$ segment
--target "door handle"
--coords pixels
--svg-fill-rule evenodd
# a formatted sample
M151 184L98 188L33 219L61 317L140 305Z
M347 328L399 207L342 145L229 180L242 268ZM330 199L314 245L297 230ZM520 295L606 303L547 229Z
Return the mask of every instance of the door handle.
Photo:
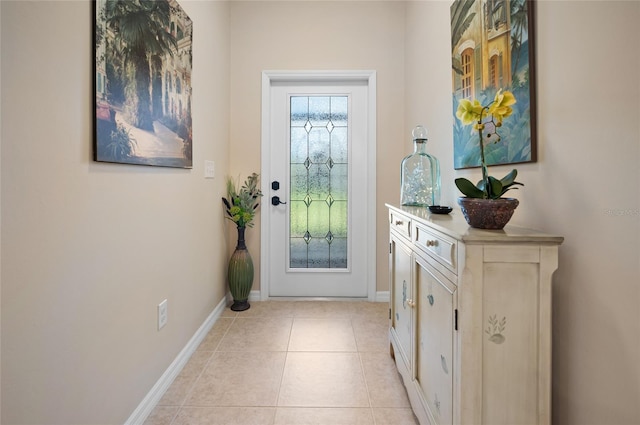
M279 197L280 196L272 196L271 200L271 204L274 206L277 206L281 204L286 204L286 202L282 202Z

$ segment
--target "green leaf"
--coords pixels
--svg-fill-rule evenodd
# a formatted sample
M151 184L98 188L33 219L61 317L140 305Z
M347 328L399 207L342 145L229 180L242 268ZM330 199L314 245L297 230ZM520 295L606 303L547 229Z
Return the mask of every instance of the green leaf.
M473 198L484 198L484 191L476 187L472 182L465 178L455 178L455 183L458 188L465 196Z
M513 184L514 184L516 176L517 176L517 171L518 170L514 169L513 170L501 179L502 186L506 186L507 187Z
M504 188L501 195L501 197L505 193L510 190L516 190L519 188L515 187L511 186L512 187Z
M504 187L503 190L502 194L503 194L510 190L516 190L519 188L513 186L516 185L524 186L523 184L516 182L514 182L513 185L512 185L508 187Z
M223 197L222 200L225 205L227 209L227 210L231 208L231 206L227 199Z
M491 190L491 192L489 197L492 199L496 199L500 197L502 195L503 191L503 186L500 180L499 180L492 176L488 177Z

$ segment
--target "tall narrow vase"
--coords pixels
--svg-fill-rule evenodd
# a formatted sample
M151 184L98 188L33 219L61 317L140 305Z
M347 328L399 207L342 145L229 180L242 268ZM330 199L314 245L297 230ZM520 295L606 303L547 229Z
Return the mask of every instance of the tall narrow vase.
M252 259L246 247L244 237L245 227L238 227L238 239L236 248L229 262L228 271L228 279L230 291L234 301L231 307L232 311L243 311L249 309L250 305L248 299L252 286L254 275L254 269Z

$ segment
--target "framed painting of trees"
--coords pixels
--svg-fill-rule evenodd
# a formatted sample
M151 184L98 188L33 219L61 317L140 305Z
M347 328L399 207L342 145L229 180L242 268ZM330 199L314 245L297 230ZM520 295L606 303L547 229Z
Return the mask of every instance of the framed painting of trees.
M501 128L499 141L485 144L485 159L489 165L536 162L536 123L534 41L534 0L454 0L451 6L452 86L453 103L454 165L456 169L478 167L480 163L477 131L471 126L463 126L455 116L460 99L478 100L482 106L490 104L499 89L511 91L516 98L512 116L505 120Z
M95 11L95 120L94 161L186 168L192 168L191 74L192 70L192 22L176 0L94 0Z

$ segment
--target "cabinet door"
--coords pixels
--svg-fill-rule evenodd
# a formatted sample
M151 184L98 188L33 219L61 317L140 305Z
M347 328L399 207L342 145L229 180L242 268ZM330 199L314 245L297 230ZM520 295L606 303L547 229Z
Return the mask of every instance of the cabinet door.
M443 425L453 423L453 407L454 341L454 326L456 302L456 286L428 264L434 259L425 259L416 255L415 260L415 276L417 296L418 300L416 304L417 312L416 378L423 400L434 424Z
M392 233L390 241L391 245L390 250L390 282L391 304L391 327L399 353L396 353L396 362L399 356L407 370L411 370L410 354L412 349L412 307L413 299L411 279L411 251L403 241Z

